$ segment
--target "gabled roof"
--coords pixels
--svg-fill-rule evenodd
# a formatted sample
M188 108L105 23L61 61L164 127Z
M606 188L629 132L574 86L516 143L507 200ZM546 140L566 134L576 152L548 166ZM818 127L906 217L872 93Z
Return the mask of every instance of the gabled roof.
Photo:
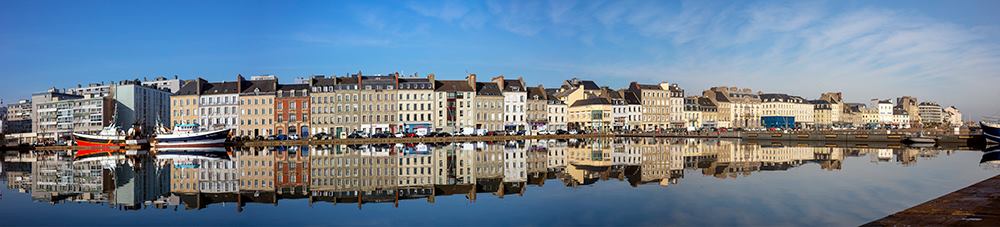
M570 107L584 106L591 105L609 105L611 104L609 100L605 98L589 98L587 99L579 100L573 103Z
M436 80L435 91L450 92L469 92L473 91L473 89L466 80Z
M501 90L497 84L493 82L477 82L476 85L477 96L502 96L502 94Z

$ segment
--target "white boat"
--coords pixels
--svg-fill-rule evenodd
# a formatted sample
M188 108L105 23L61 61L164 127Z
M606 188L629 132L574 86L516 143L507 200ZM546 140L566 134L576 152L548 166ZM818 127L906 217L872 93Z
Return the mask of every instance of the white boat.
M156 135L153 145L153 147L161 148L178 147L211 147L224 146L229 140L232 129L224 129L201 131L198 124L180 124L175 126L174 130L171 132L162 132Z
M90 147L97 147L120 146L125 145L127 141L126 134L119 129L116 124L111 124L100 131L97 135L93 135L81 133L72 133L73 139L77 146Z

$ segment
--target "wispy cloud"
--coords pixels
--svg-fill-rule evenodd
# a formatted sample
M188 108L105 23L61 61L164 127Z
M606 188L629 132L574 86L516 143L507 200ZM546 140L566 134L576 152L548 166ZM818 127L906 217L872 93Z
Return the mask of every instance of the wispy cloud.
M546 67L568 73L597 75L639 80L671 80L690 86L739 85L770 91L791 92L810 97L827 90L842 90L855 100L902 95L915 95L944 103L967 106L980 113L1000 112L1000 107L984 103L981 97L997 97L1000 93L990 84L1000 84L1000 33L996 27L972 27L937 18L930 18L915 12L881 8L848 6L832 7L828 3L807 1L775 2L739 2L685 1L678 3L650 1L571 1L563 0L541 1L489 1L481 5L476 4L411 2L407 8L419 15L432 18L462 29L497 29L531 40L546 39L577 43L580 49L598 47L593 54L628 52L627 58L562 58L543 63L523 62L538 67ZM373 21L364 21L374 28L386 30L392 27Z

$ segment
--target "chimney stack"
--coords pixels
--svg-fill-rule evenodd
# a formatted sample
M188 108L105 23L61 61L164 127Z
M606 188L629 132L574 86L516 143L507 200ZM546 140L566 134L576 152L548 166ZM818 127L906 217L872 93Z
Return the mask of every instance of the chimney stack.
M469 74L466 78L466 79L468 83L472 88L473 91L476 91L476 74Z

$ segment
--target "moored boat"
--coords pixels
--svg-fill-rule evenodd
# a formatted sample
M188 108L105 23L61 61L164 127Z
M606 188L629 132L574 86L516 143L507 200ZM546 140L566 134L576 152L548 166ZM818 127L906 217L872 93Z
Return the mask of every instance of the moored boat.
M73 140L77 146L92 147L102 147L123 146L127 144L127 139L126 134L121 131L116 125L113 124L104 128L96 135L92 135L81 133L73 133Z
M932 144L937 142L937 138L931 136L925 135L922 133L918 133L920 134L910 136L905 139L904 142L912 144Z
M984 136L987 142L996 143L1000 143L1000 121L993 120L995 121L980 121L980 125L982 129Z
M195 124L180 124L175 126L173 132L159 134L155 136L153 147L161 148L178 147L215 147L224 146L229 140L231 132L231 129L223 129L204 131L199 130L199 125Z

